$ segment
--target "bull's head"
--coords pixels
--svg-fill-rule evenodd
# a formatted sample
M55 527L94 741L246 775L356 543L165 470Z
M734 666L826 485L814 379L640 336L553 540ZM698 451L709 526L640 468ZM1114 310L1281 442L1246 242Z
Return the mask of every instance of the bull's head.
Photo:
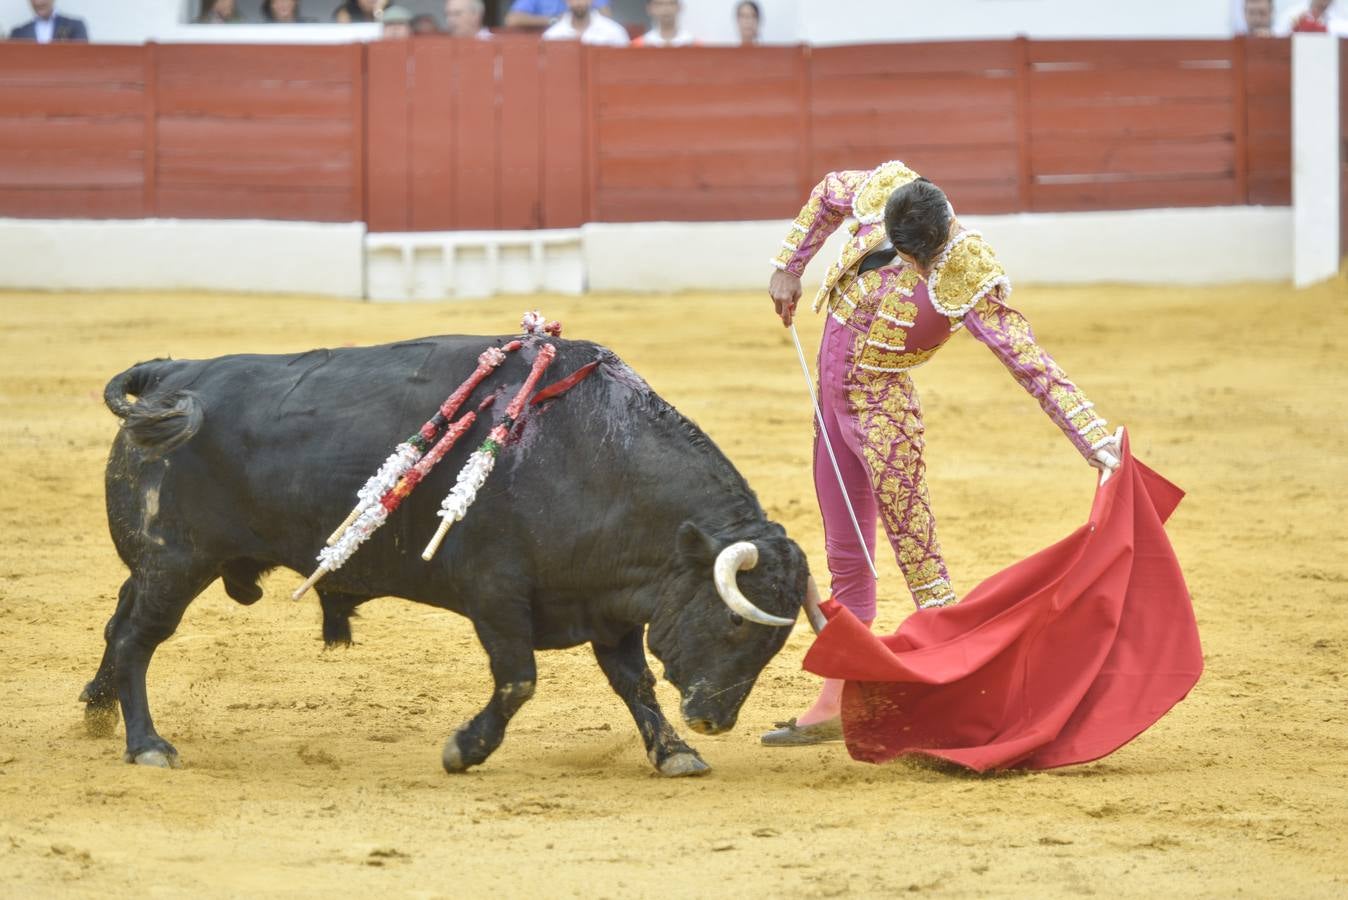
M679 529L675 559L650 625L649 648L665 665L665 677L680 691L683 716L692 730L713 735L731 728L761 669L784 645L799 609L804 606L814 628L822 627L817 595L804 554L778 525L770 525L751 540L724 541L706 533L689 521Z

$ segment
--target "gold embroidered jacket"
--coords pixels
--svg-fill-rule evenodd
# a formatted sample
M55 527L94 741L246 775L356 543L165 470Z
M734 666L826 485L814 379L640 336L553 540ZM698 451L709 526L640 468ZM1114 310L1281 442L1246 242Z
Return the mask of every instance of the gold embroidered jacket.
M900 162L889 162L873 170L832 172L812 191L772 264L799 277L830 234L848 220L849 237L836 261L828 269L814 303L816 312L825 307L834 318L866 337L856 368L872 377L907 371L927 361L958 330L964 326L996 355L1086 458L1111 438L1106 421L1094 414L1094 406L1036 342L1026 318L1005 303L1011 292L1010 281L992 249L977 231L960 230L945 247L925 282L916 270L897 259L889 265L858 275L859 262L888 241L883 222L884 205L892 191L920 176Z

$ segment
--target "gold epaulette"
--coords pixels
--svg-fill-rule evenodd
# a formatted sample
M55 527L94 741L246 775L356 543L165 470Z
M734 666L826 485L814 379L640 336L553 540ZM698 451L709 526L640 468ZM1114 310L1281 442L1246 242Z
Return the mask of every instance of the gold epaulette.
M992 249L978 231L964 231L951 240L936 262L928 279L928 290L931 303L938 312L955 319L961 318L991 291L999 286L1005 287L1005 295L1010 293L1010 281Z
M861 224L880 224L883 220L885 207L889 197L893 191L918 179L920 175L909 168L900 161L892 161L883 164L873 170L859 186L853 198L853 214Z

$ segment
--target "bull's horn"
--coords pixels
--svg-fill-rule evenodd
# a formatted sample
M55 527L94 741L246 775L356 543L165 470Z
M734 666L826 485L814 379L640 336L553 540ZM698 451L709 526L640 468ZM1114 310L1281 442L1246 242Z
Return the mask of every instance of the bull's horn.
M815 634L819 634L827 624L827 619L821 610L821 597L813 576L808 576L805 600L803 606L808 620Z
M726 606L746 620L765 625L787 627L794 625L794 620L772 615L760 609L744 596L737 586L736 572L754 568L758 561L758 548L751 542L738 542L725 547L718 555L714 564L714 580L717 591Z

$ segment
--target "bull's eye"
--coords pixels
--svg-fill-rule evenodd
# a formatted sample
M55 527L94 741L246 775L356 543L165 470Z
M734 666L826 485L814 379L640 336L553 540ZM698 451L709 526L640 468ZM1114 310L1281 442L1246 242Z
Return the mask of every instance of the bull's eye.
M730 611L729 616L732 626L738 627L744 623L744 619L738 614Z

